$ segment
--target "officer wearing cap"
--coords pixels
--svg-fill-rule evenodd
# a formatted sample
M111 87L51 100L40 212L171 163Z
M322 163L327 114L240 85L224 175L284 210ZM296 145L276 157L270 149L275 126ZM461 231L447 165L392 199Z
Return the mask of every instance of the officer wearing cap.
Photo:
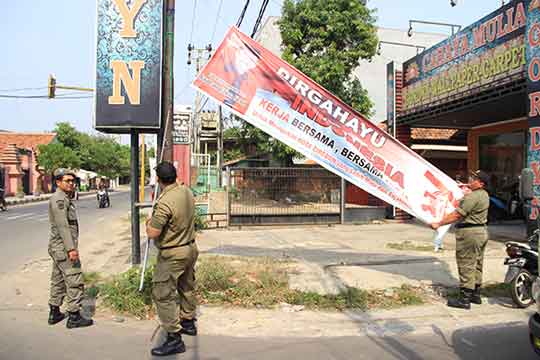
M195 265L198 255L198 249L195 243L195 201L190 189L176 182L176 168L169 162L162 162L155 168L161 192L154 207L152 215L145 224L148 238L153 239L158 250L157 261L153 277L152 295L162 327L167 331L167 338L162 345L151 350L152 355L161 356L185 352L185 346L180 334L197 335L197 330L195 324L196 300L194 293L195 287ZM177 293L180 297L177 305Z
M470 173L468 185L471 191L463 197L455 211L447 215L438 223L431 224L432 229L436 229L440 226L457 222L456 227L456 257L460 281L460 294L458 299L448 299L448 306L465 309L470 309L470 303L481 304L480 289L482 281L483 260L485 248L488 240L487 223L489 204L489 196L485 188L489 182L489 175L481 169Z
M65 297L66 305L69 316L66 326L70 328L84 327L92 325L94 321L81 317L80 311L84 290L81 267L78 248L79 225L75 206L71 200L76 175L72 170L59 168L53 172L54 180L56 184L56 191L49 200L49 214L50 230L48 251L53 261L51 278L49 303L50 309L48 324L53 325L63 320L66 316L59 311Z

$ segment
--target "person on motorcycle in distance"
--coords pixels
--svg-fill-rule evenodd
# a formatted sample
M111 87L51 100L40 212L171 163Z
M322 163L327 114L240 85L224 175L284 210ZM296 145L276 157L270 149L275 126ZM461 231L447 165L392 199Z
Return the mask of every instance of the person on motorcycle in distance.
M489 182L489 175L481 169L470 173L468 187L472 190L461 199L458 207L451 213L445 216L440 222L432 223L431 227L435 230L441 226L458 222L456 226L456 257L460 281L460 294L458 299L448 299L448 306L463 309L470 309L470 303L481 304L480 289L482 281L483 258L488 239L487 226L487 221L489 205L489 195L485 189Z

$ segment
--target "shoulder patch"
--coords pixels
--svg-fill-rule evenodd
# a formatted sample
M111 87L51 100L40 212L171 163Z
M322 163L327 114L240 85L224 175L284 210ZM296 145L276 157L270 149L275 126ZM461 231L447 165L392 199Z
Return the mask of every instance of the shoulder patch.
M65 204L63 200L60 200L56 201L56 202L58 209L63 210L65 206Z

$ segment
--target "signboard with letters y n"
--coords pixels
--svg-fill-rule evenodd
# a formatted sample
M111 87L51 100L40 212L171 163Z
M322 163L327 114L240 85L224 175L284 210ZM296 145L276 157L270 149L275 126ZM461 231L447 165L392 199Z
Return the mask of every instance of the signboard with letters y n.
M147 132L155 132L159 130L161 123L162 36L163 0L97 0L97 26L96 71L95 128L100 131L114 133L128 133L132 128Z

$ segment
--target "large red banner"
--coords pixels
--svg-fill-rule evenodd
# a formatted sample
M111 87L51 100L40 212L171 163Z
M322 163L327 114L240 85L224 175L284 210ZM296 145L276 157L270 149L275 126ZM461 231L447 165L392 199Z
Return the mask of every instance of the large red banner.
M427 223L438 221L445 214L453 210L463 194L456 182L373 123L302 73L232 26L215 53L194 81L194 86L217 102L226 106L240 117L333 172L388 203L398 207Z

